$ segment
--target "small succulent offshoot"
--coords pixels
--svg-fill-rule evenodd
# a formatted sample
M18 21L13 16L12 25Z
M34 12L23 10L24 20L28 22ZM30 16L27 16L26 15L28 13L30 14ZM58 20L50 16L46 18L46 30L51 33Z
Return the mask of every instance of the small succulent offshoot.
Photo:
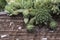
M51 21L50 24L50 28L52 29L56 29L57 25L57 22L53 21Z
M32 32L33 31L35 26L30 24L29 24L26 26L27 30L27 31Z

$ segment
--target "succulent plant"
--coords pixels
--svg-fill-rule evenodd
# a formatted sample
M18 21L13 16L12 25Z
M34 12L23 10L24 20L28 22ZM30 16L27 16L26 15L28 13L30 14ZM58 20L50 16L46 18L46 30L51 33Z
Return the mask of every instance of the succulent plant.
M51 20L51 16L47 10L46 9L43 9L39 10L39 11L36 16L36 21L40 23L46 23Z
M51 29L55 29L57 26L57 22L55 21L51 21L50 24L49 24Z
M33 31L35 26L33 25L28 24L26 27L26 29L30 32L32 32Z
M60 2L60 1L56 0L11 0L6 2L8 3L5 8L5 9L9 15L10 16L14 15L18 15L18 14L22 13L24 18L24 21L26 25L27 30L31 30L34 29L34 23L38 24L38 23L42 24L43 23L47 25L49 21L51 23L49 24L52 29L53 29L57 26L56 25L55 21L51 21L53 16L51 14L58 14L59 15L60 14L60 10L58 6L60 5L60 4L57 3ZM51 12L52 13L50 13L50 12Z

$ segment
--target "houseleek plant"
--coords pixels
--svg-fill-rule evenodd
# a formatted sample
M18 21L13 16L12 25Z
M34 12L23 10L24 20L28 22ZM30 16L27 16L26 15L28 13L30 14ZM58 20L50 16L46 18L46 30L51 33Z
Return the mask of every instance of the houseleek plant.
M36 24L41 24L44 23L46 26L48 23L47 22L49 22L51 24L49 25L51 28L55 28L56 26L55 26L57 23L52 25L52 23L55 23L54 21L52 21L52 16L51 16L51 13L50 13L51 11L54 12L52 14L56 13L56 12L59 12L60 9L58 8L58 5L56 5L58 1L56 0L53 1L52 0L14 0L12 1L13 0L7 1L8 4L6 6L5 9L9 15L9 16L12 16L12 15L17 15L21 13L23 14L23 17L24 17L24 21L26 25L27 30L29 30L29 31L31 30L34 29L35 26L34 23L36 23ZM52 21L52 22L51 21Z

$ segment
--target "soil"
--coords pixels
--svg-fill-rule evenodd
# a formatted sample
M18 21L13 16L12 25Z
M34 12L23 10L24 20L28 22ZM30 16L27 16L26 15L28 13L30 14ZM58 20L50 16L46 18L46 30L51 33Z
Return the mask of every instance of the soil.
M41 27L43 28L38 29L40 28L36 28L37 31L33 33L28 33L25 27L25 24L24 23L22 14L18 15L20 16L15 16L11 17L5 14L6 15L0 15L0 40L42 40L43 38L47 38L47 40L60 40L60 18L56 20L58 22L58 26L56 30L54 31L52 31L47 28Z

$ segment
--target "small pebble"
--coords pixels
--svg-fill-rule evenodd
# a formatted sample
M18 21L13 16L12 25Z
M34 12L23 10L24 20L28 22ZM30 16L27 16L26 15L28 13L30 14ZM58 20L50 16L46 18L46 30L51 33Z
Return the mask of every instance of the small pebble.
M7 37L9 35L1 35L1 38Z
M48 31L51 32L55 32L53 31Z
M13 23L14 22L10 22L10 27Z
M20 40L18 38L15 40Z
M22 29L21 25L19 28L18 26L18 29Z
M47 38L43 38L40 40L47 40Z

